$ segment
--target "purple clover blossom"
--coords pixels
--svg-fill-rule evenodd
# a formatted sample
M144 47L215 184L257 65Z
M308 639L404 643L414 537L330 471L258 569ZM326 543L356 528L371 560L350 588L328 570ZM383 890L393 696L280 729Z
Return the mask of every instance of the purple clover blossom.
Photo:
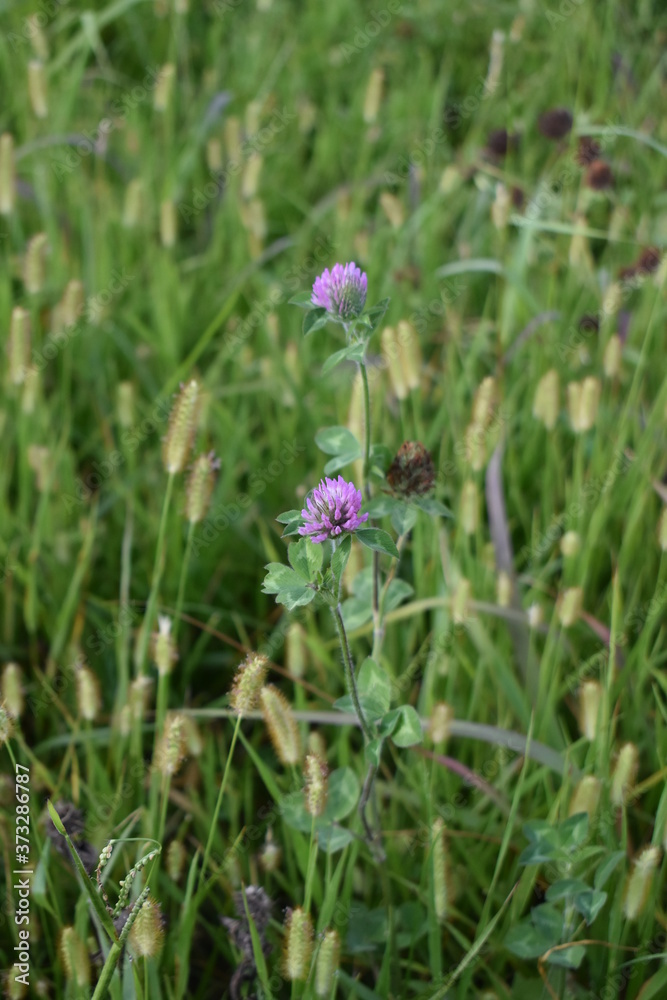
M358 268L353 261L344 265L335 264L331 271L327 269L315 280L311 299L313 306L325 308L329 313L345 322L352 320L362 312L366 301L367 289L367 275Z
M306 524L297 529L302 536L309 536L313 542L318 543L337 538L344 532L352 532L361 526L368 518L368 513L359 515L362 499L361 492L355 488L354 483L348 483L340 475L337 480L325 478L306 500L307 507L301 511Z

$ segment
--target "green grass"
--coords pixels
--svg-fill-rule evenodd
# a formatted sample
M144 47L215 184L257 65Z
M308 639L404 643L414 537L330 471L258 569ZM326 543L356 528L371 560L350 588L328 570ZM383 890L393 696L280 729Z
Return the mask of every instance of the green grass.
M382 4L190 3L120 1L104 5L0 3L0 132L14 137L17 186L14 208L0 217L0 315L7 344L13 308L28 310L36 376L15 385L3 353L0 452L1 662L20 665L25 703L3 752L2 817L5 888L0 954L10 970L18 943L13 762L30 767L30 987L22 993L10 974L6 996L188 998L226 997L243 955L220 920L246 914L240 887L262 886L274 904L265 939L255 926L249 950L260 976L238 995L314 998L314 981L286 983L280 964L285 910L308 902L317 937L335 927L342 938L338 998L658 998L667 987L664 860L637 919L626 919L623 896L636 856L667 837L666 561L658 533L666 508L665 264L635 280L618 277L645 249L667 244L664 14L659 3L504 4ZM325 268L352 259L368 273L369 304L392 298L383 325L410 319L420 336L420 385L399 401L382 360L380 329L368 349L373 440L394 455L404 440L423 441L436 463L436 497L453 511L453 519L420 514L403 546L397 576L409 586L388 613L379 666L391 683L392 708L409 703L427 720L437 702L447 701L456 717L447 745L385 746L373 797L387 860L379 864L354 806L366 773L362 735L352 719L331 708L346 686L334 620L324 605L288 611L261 588L267 562L288 563L278 513L296 507L321 478L327 458L313 443L318 430L343 424L362 437L362 403L352 364L321 371L345 337L333 324L303 339L300 311L287 303ZM235 744L227 699L236 667L250 649L267 653L275 682L296 710L304 743L317 733L337 782L331 807L341 848L321 850L298 806L302 769L280 764L258 712L242 721ZM103 873L112 909L122 880L159 841L163 852L135 873L130 901L148 885L165 918L163 949L155 958L119 949L83 878L47 833L47 802L72 801L84 816L78 846L116 844ZM175 391L192 377L204 388L195 453L215 450L221 463L208 517L187 539L184 474L175 474L169 502L161 448ZM154 611L177 617L178 662L159 688L152 658L143 665L141 626L153 585ZM170 779L152 767L166 707L193 722L184 758ZM592 430L572 432L565 386L591 376L601 380L599 407ZM580 134L595 135L616 179L612 189L593 193L574 157ZM491 375L495 392L479 463L471 464L469 428L476 391ZM637 784L621 809L610 800L615 756L628 741L638 748ZM597 777L601 796L586 830L562 828L581 776ZM564 877L602 886L607 898L587 927L573 895L551 902ZM550 430L532 415L536 384L552 368L560 378L558 418ZM596 737L587 741L577 725L580 683L599 680L603 697ZM572 109L574 130L558 143L541 136L536 120L553 106ZM23 266L28 243L39 232L48 238L43 281L30 293ZM83 284L84 317L63 333L57 309L70 280ZM38 118L27 88L28 63L42 58L49 114ZM551 839L537 863L522 864L529 822L547 820ZM374 627L365 614L348 628L355 664L371 654ZM484 155L488 133L504 127L521 138L504 159ZM100 707L84 719L80 673L85 663L99 683ZM491 215L499 183L524 195L498 226ZM66 926L77 930L82 977L78 984L59 941ZM364 121L367 83L377 67L385 73L375 120ZM559 619L562 594L582 587L582 614L567 628ZM497 85L486 87L493 30L506 32ZM156 71L174 65L173 89L164 110L154 108ZM152 679L144 713L127 711L137 673ZM359 546L348 563L346 599L372 554ZM620 368L606 374L610 338L626 325ZM476 489L479 517L467 532L462 497ZM162 204L171 203L177 225L173 241L160 226ZM269 871L261 863L268 835L283 857ZM498 601L499 570L511 574L512 604ZM445 870L431 832L438 817L445 825ZM558 542L566 531L579 535L579 551L564 556ZM45 53L26 19L40 10ZM597 333L578 326L585 313L600 319ZM2 696L12 706L11 672L4 672ZM358 461L341 472L362 485ZM551 947L584 941L581 954ZM225 183L210 180L216 155Z

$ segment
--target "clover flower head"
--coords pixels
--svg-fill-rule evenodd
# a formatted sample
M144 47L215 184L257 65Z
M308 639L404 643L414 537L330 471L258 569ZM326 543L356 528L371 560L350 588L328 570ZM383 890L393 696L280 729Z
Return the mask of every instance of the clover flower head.
M353 319L361 313L365 305L367 292L367 275L358 268L353 261L344 265L336 263L331 271L327 269L314 281L311 300L314 306L325 308L329 313L345 322Z
M309 536L313 542L318 543L337 538L344 532L353 532L368 519L368 513L359 515L362 499L361 492L351 483L346 482L340 475L337 480L325 478L306 500L306 507L302 511L305 524L299 528L299 533L304 536Z

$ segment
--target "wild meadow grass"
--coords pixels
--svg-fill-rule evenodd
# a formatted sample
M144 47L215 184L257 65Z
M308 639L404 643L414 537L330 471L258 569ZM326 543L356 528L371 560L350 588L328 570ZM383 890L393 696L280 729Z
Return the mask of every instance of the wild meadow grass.
M169 1000L223 998L576 998L654 1000L667 995L666 478L667 167L665 9L650 0L448 5L431 0L369 4L236 0L127 0L86 6L74 0L0 3L0 319L3 338L0 468L3 903L0 913L4 997ZM326 475L361 489L367 519L332 543L299 539L300 511ZM339 323L300 308L324 269L354 261L367 276L366 312Z

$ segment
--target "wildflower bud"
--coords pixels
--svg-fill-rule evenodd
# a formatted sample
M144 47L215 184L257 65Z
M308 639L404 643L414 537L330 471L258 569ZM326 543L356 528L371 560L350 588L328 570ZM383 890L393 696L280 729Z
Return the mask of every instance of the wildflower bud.
M399 354L403 369L406 386L410 390L419 388L421 381L422 359L419 338L413 325L408 321L402 320L398 322L396 334L399 350Z
M187 486L185 514L188 521L192 524L198 523L204 519L207 514L215 482L215 473L220 464L213 451L198 456L192 467Z
M528 621L530 629L536 629L542 624L544 617L541 605L534 603L529 606L527 613Z
M623 745L619 752L612 775L610 798L613 805L619 808L627 803L635 784L638 768L638 750L635 744L628 742Z
M80 716L85 720L90 722L94 721L101 709L101 698L99 681L92 671L87 666L83 665L76 670L76 683L77 705Z
M60 319L65 327L74 326L83 314L85 305L83 284L80 280L72 279L68 283L65 289L60 307Z
M288 627L285 643L286 657L286 663L292 677L299 678L304 676L306 664L306 647L304 639L304 631L301 625L296 621L291 621Z
M33 112L37 118L43 119L48 116L48 106L46 80L43 62L37 60L31 60L28 64L28 90L30 102Z
M583 591L581 587L567 588L561 595L558 604L558 612L561 624L566 628L572 626L578 619L581 612L583 600Z
M431 830L432 836L432 865L433 891L436 917L440 923L445 919L450 901L450 892L445 837L445 828L443 820L439 817L433 822Z
M15 718L20 718L25 704L22 680L22 673L18 664L12 662L5 665L2 675L2 696L5 708L10 715Z
M68 986L74 986L79 990L90 987L90 962L87 948L77 933L74 927L68 926L63 928L60 938L60 953Z
M163 919L159 903L149 894L141 906L139 912L136 916L130 930L128 941L131 950L137 957L151 958L156 957L162 950L164 938L164 932Z
M260 852L259 859L263 869L267 872L273 872L279 870L282 860L282 850L279 844L274 840L271 828L268 827L264 843Z
M256 196L258 190L260 173L263 165L263 157L257 152L252 152L246 161L243 170L241 182L241 193L243 198L250 199Z
M168 431L163 443L163 459L166 471L171 474L181 472L186 465L196 432L198 412L200 403L200 387L197 380L193 379L182 386L181 390L175 401L170 415Z
M477 486L474 481L469 479L462 486L460 502L460 518L459 522L465 534L470 536L476 534L479 524L479 498Z
M636 920L640 915L647 901L661 857L661 852L659 846L653 845L643 849L634 862L633 869L629 877L626 889L623 909L624 915L628 920Z
M498 230L504 230L507 226L509 216L512 206L512 196L506 185L499 183L496 186L494 201L491 206L491 216L494 227Z
M452 618L455 624L464 624L469 616L470 612L471 585L469 580L462 578L458 581L453 597L452 606Z
M226 151L228 160L236 164L242 159L241 124L239 119L235 116L229 116L226 120L224 126L224 138Z
M177 774L186 755L187 743L187 729L184 715L170 711L166 716L163 733L157 745L153 762L155 769L164 776L172 777Z
M0 214L7 216L13 212L16 197L16 189L14 147L13 136L9 133L5 133L0 136Z
M30 239L26 250L23 267L23 278L26 291L30 294L37 294L43 289L45 281L45 260L48 244L46 234L38 233Z
M617 378L620 373L622 358L622 343L618 335L614 333L610 338L605 348L603 360L603 369L606 377L613 379Z
M259 703L260 692L266 680L268 660L262 654L250 653L237 669L229 697L229 704L235 714L242 716L255 709Z
M477 390L474 398L472 412L472 423L476 424L483 428L487 428L493 414L493 407L495 402L496 390L495 379L491 376L484 378Z
M166 870L171 882L178 883L182 876L187 858L187 854L185 848L180 840L172 840L169 845L166 854Z
M400 349L395 328L387 326L383 330L381 336L381 344L383 357L388 371L390 384L397 399L402 400L408 396L408 389L401 359Z
M285 977L288 981L295 981L306 980L309 972L313 946L313 927L310 915L300 907L289 911L285 925L285 938L283 960L283 970Z
M28 32L35 57L45 63L48 59L49 53L47 40L40 23L39 15L33 14L28 17L27 22Z
M125 429L129 429L133 426L135 418L135 388L133 383L129 381L122 381L117 384L116 393L116 412L118 421L121 427Z
M285 766L299 763L302 753L300 734L290 706L282 693L274 685L267 685L260 691L260 700L263 716L268 729L274 749L278 757Z
M381 193L379 198L380 204L389 222L394 229L400 229L405 220L405 211L402 201L394 194L385 191Z
M160 237L163 247L170 248L175 245L177 236L177 218L175 204L170 198L162 202L160 206Z
M4 703L0 704L0 748L11 739L15 730L14 717L7 709Z
M663 510L658 523L658 541L662 552L667 551L667 506Z
M436 745L446 743L449 738L451 730L451 725L454 720L454 711L452 707L445 702L437 702L433 707L429 721L428 730L428 734L432 743Z
M328 794L328 769L324 760L314 754L310 753L305 756L304 766L305 788L305 809L312 817L318 817L322 815L326 806Z
M570 801L568 816L572 816L581 813L587 813L590 820L594 819L599 803L601 791L601 782L595 777L591 775L586 775L580 781L575 788Z
M576 555L580 551L581 545L581 537L576 531L567 531L562 537L560 541L560 547L562 554L566 557L571 557Z
M129 182L125 192L123 211L123 226L128 229L136 228L143 215L143 204L144 200L143 181L139 178L135 178Z
M433 488L435 483L435 471L431 455L420 442L407 441L402 444L392 462L387 473L387 481L394 493L404 498L427 495Z
M533 416L542 422L549 431L554 429L558 416L560 405L560 388L558 372L554 369L550 369L540 380L536 388L533 406Z
M161 67L158 73L154 93L153 105L155 110L162 113L168 109L171 99L175 74L175 66L171 62Z
M317 956L315 976L315 995L322 1000L328 1000L331 996L340 959L340 938L338 932L334 929L329 929L324 934Z
M366 124L374 124L377 118L382 98L382 94L384 82L384 71L380 68L375 67L372 71L368 82L364 99L363 112L363 119Z
M472 470L478 472L483 468L486 461L486 440L485 429L480 425L473 422L466 428L464 441L466 458Z
M166 676L171 673L178 656L171 633L172 623L170 617L163 615L158 615L158 632L153 634L152 639L153 645L152 654L159 676Z
M500 571L497 578L496 585L496 601L499 607L506 608L511 605L513 586L511 576L505 571Z
M600 708L603 694L601 685L596 681L586 681L581 686L579 692L579 726L581 734L588 740L592 741L596 738Z

